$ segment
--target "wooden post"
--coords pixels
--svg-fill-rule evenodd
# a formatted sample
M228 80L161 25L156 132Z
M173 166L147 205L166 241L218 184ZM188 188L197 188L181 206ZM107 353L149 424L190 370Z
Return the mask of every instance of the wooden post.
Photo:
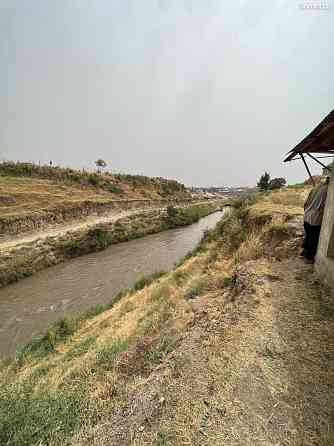
M300 152L300 155L307 171L309 175L314 186L315 186L315 182L310 171L305 159L302 152Z

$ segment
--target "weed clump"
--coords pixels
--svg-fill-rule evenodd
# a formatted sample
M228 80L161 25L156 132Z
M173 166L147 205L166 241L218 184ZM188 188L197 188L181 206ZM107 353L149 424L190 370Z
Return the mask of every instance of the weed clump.
M110 345L105 346L96 353L96 364L99 366L107 367L113 364L119 353L125 351L128 347L128 340L115 339Z
M174 350L176 345L176 341L175 337L169 336L162 334L159 339L157 343L150 348L145 354L146 359L151 362L156 363L160 362L170 353Z

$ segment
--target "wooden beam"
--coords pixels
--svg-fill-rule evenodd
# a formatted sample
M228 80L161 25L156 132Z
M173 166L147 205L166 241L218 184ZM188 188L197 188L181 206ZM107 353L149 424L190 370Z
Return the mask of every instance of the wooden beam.
M330 158L333 159L334 157L334 153L333 155L325 156L318 156L317 159L326 159ZM303 158L299 157L295 157L297 158L293 158L291 161L301 160Z
M308 156L324 168L329 170L330 171L331 171L331 167L330 169L329 167L325 165L321 162L315 157L313 156L309 153L307 153Z
M315 186L315 182L310 171L305 159L303 154L304 153L300 152L300 155L307 171L309 175L314 186Z

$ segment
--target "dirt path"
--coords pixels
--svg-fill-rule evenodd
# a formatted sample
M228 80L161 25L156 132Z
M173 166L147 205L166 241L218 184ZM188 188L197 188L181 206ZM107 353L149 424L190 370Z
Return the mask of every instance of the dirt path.
M304 265L298 257L277 262L262 260L248 262L243 271L247 282L237 301L226 304L227 295L198 304L195 320L192 327L184 334L178 347L161 366L147 377L137 380L135 388L113 414L84 439L73 441L75 445L129 445L264 446L333 446L334 440L334 298L323 291L312 275L312 267Z
M96 216L92 216L73 222L61 225L50 226L45 230L32 231L14 235L8 235L0 237L0 251L9 249L22 244L33 242L39 239L44 239L50 237L61 236L71 231L75 231L92 227L98 224L112 222L124 217L140 212L143 213L152 211L152 209L132 209L134 210L112 212L105 215ZM156 211L162 208L154 208Z

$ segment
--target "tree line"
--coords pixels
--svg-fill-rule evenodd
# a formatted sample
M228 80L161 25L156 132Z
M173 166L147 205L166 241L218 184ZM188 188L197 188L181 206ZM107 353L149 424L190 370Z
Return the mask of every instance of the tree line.
M258 189L262 191L264 191L278 189L286 185L286 179L281 177L271 179L270 173L266 172L260 177L260 178L257 184Z

